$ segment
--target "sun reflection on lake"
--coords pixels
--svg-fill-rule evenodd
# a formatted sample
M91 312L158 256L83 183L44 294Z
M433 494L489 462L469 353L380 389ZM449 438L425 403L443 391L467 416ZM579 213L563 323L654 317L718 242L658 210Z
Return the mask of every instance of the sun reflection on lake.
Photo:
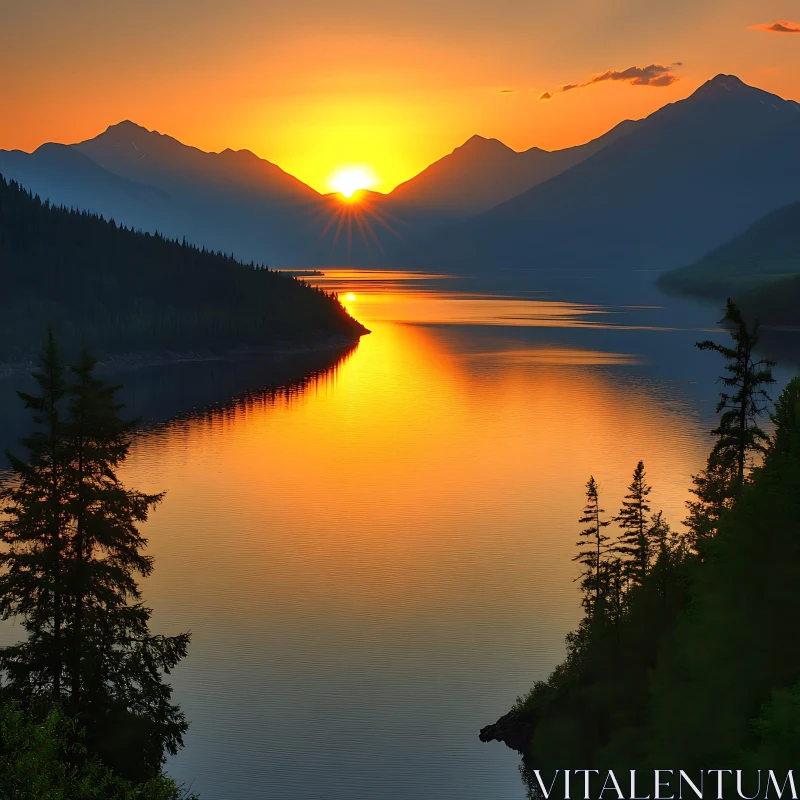
M480 745L476 732L564 657L563 636L579 618L573 547L585 480L594 473L612 513L639 458L644 459L654 488L652 501L678 524L692 473L703 460L709 438L691 399L680 386L647 372L641 335L572 324L613 316L606 308L505 298L467 297L386 285L385 291L342 281L341 296L357 295L359 317L373 330L343 362L296 393L252 395L232 405L163 426L138 442L124 479L144 491L169 490L166 499L145 529L158 567L145 585L158 630L193 629L192 655L172 677L178 699L192 721L187 747L169 768L208 797L256 796L265 784L289 800L311 796L322 786L330 798L513 800L522 796L512 753ZM507 326L517 314L537 324L531 327ZM616 347L603 346L599 334L615 336ZM302 752L302 769L294 767L291 754Z

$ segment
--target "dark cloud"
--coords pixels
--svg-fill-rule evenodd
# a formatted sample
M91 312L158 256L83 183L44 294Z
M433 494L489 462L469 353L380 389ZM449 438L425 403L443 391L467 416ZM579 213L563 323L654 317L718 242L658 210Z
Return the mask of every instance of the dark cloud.
M673 72L674 68L682 66L682 62L677 62L667 66L653 64L643 68L633 67L620 71L611 70L596 76L584 83L578 84L569 84L561 87L560 91L565 92L578 88L582 88L605 81L621 81L637 86L667 87L680 79Z
M541 101L546 101L551 99L553 95L549 92L543 92L538 99Z
M517 89L502 89L498 92L501 94L510 94L517 93Z
M784 20L771 23L766 23L750 26L750 29L770 32L781 33L800 34L800 24Z

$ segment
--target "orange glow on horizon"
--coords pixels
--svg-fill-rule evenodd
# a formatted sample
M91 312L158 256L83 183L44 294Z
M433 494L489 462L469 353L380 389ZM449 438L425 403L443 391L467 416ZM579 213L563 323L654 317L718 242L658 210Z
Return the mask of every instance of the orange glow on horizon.
M347 198L352 200L357 199L356 193L361 190L370 190L380 182L373 169L366 165L352 165L338 168L328 179L329 186L335 191Z
M179 1L159 7L160 25L139 7L109 6L100 13L68 4L18 4L3 25L7 43L0 54L0 70L15 77L3 87L4 108L12 110L0 118L0 148L31 150L48 141L68 143L89 139L125 118L206 151L249 149L323 193L331 192L331 173L344 164L371 164L377 175L373 190L387 193L476 134L497 138L518 152L535 146L550 150L576 145L597 137L624 119L637 119L685 97L718 72L735 73L744 81L791 99L800 99L800 50L793 38L749 30L763 19L741 10L742 2L723 4L699 18L690 9L641 7L622 28L610 7L585 0L545 8L519 2L517 12L494 16L472 4L467 10L449 0L420 7L379 6L355 0L348 11L317 1L281 8L241 1L234 15L222 6ZM678 81L665 89L610 82L555 95L549 103L538 102L541 94L610 69L683 61ZM590 47L600 29L609 46Z

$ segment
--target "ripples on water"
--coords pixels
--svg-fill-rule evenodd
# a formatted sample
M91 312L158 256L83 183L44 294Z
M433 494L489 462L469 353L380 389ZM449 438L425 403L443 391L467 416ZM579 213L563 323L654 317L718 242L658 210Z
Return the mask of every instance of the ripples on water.
M336 363L278 391L250 392L234 402L153 426L135 445L123 478L139 489L169 492L146 527L157 569L144 585L157 632L193 631L190 656L173 674L175 693L192 724L183 750L168 768L208 800L522 800L515 755L501 746L480 744L476 734L564 657L564 635L579 619L573 552L586 479L595 474L607 512L615 512L637 460L644 458L653 487L652 502L678 524L691 473L704 463L715 392L708 357L692 350L697 331L671 324L663 309L606 307L436 291L436 283L405 275L349 275L341 272L321 278L373 332ZM125 376L146 395L148 376ZM717 315L700 315L707 326Z

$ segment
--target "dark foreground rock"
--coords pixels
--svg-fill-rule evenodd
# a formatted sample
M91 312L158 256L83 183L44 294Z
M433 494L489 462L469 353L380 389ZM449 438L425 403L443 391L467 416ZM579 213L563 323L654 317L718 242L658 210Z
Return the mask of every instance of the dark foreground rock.
M535 724L533 718L524 712L512 710L493 723L481 729L479 737L482 742L498 741L503 743L509 748L518 752L524 756L528 749Z

